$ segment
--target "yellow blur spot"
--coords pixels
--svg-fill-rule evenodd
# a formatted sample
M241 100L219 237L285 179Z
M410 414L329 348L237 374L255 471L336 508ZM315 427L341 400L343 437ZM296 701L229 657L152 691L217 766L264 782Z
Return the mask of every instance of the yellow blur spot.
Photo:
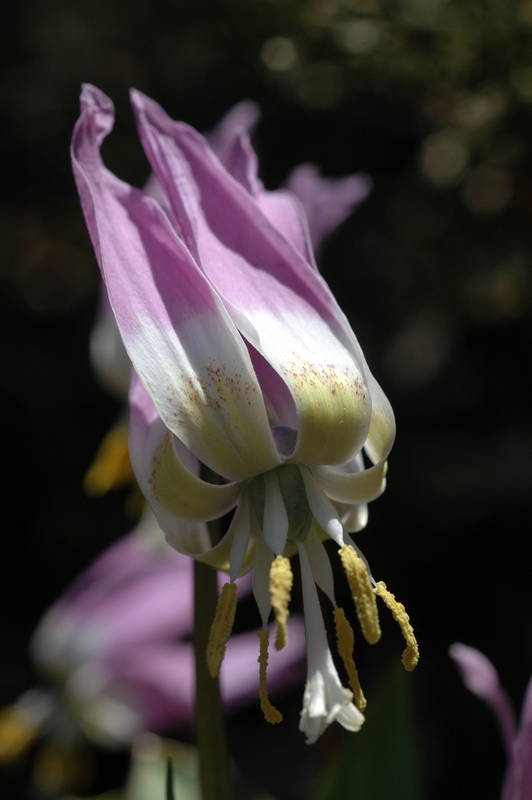
M26 714L15 706L0 709L0 764L8 763L15 760L25 753L34 741L39 733L39 727L30 720L27 714Z
M289 560L281 556L277 556L272 563L270 570L269 587L271 601L277 625L277 630L275 644L277 650L283 649L287 643L287 622L289 615L288 609L293 581L293 576Z
M356 706L361 712L365 709L367 702L362 690L360 683L357 669L353 658L354 638L354 634L342 608L338 608L334 610L334 617L338 651L341 657L348 676L350 686L353 692Z
M107 434L101 444L94 460L85 476L83 485L85 490L91 495L100 496L113 489L118 488L134 480L133 474L129 457L128 438L128 432L127 425L115 425Z
M214 619L211 626L207 648L207 664L209 673L213 679L217 677L224 657L227 643L232 631L236 610L236 585L233 583L226 583L223 587L217 605Z
M363 561L351 546L345 545L340 548L339 553L349 584L363 634L368 643L373 644L380 640L381 633L375 596L367 570Z
M416 666L419 660L419 649L409 617L405 609L404 605L396 600L394 595L388 591L385 583L381 581L375 587L375 594L381 597L392 613L395 620L399 625L407 646L402 655L402 661L403 665L407 671L412 671Z
M269 630L258 630L257 635L260 641L260 652L258 660L259 666L259 693L261 709L267 722L274 724L280 723L283 718L282 714L269 701L266 678L268 659Z

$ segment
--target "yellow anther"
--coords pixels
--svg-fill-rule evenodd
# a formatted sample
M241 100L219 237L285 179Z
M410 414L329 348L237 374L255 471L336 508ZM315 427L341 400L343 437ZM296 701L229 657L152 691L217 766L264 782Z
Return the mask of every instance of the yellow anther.
M275 646L277 650L283 649L287 643L287 622L289 615L289 609L288 609L293 581L293 576L289 560L281 556L277 556L273 561L270 570L269 587L271 602L275 616L277 627Z
M259 693L261 708L265 718L269 723L274 724L280 723L284 717L271 703L268 696L266 676L268 659L269 630L258 630L257 635L260 641L260 652L258 660L259 666Z
M368 643L373 644L380 640L381 633L375 596L367 570L363 561L351 546L345 545L340 548L339 552L349 584L363 634Z
M217 677L224 657L227 643L232 631L236 609L236 585L233 583L225 583L219 597L213 622L211 626L207 648L207 664L209 673L213 679Z
M337 648L342 660L348 676L350 686L353 692L356 706L361 712L365 709L367 702L362 690L360 683L357 669L353 658L354 638L354 634L342 608L338 608L334 610L334 617L337 641Z
M102 495L112 489L119 488L134 479L129 457L128 440L128 431L126 425L117 425L108 432L101 444L94 460L84 478L84 489L91 495Z
M25 753L37 736L39 732L39 727L31 721L28 715L15 706L0 710L0 764L9 763Z
M419 649L409 617L403 604L397 601L392 593L388 591L385 583L381 581L375 587L375 594L381 597L392 613L395 620L399 625L407 646L402 655L402 661L403 665L407 671L412 671L416 666L419 660Z

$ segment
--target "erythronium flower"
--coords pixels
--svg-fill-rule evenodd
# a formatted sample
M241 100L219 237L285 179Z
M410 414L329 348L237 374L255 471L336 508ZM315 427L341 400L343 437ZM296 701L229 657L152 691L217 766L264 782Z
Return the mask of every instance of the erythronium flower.
M106 550L73 584L45 614L32 639L31 648L34 661L48 689L31 690L0 718L0 758L14 756L41 731L67 738L79 730L98 743L108 747L128 744L141 732L177 731L188 734L193 728L195 691L194 682L192 560L167 547L153 514L147 508L136 530ZM256 698L256 634L252 631L232 636L221 672L221 690L226 707L234 711ZM294 616L290 621L293 647L276 654L271 663L270 677L276 690L286 688L301 680L305 646L303 619ZM239 595L247 594L251 589L250 581L245 578L239 582Z
M338 545L365 637L373 643L380 637L374 591L382 596L401 624L408 645L404 660L408 669L416 665L418 654L408 616L382 583L374 587L349 533L365 525L365 505L384 491L387 458L396 431L391 407L369 370L354 334L316 267L303 207L290 191L267 192L257 178L257 164L245 126L230 131L219 158L204 138L186 125L171 121L157 104L137 91L131 93L139 134L159 187L159 200L119 180L104 167L98 149L113 125L113 105L98 89L86 85L82 95L82 111L73 136L72 153L74 172L86 220L122 339L135 370L130 391L130 453L136 477L170 543L180 551L228 572L230 581L222 590L208 653L210 671L216 675L230 633L235 604L234 580L254 566L253 589L264 628L259 632L261 698L266 718L276 723L281 717L266 695L267 623L272 607L278 624L276 648L284 648L292 577L288 558L299 550L304 574L324 590L334 604L339 648L360 708L363 704L352 656L352 632L342 610L336 607L330 562L320 540L329 537ZM328 648L319 606L308 586L304 593L309 671L301 727L311 742L333 718L355 730L362 720L349 691L341 688ZM211 544L206 523L235 510L228 530L218 543Z
M289 174L285 185L301 204L308 224L308 232L315 251L319 249L327 235L338 226L367 195L371 188L371 180L362 173L339 179L324 179L313 164L301 164ZM91 362L103 387L120 399L127 400L131 374L131 365L125 349L108 299L107 290L103 286L97 317L90 336ZM222 119L207 137L210 145L229 171L238 174L240 167L239 152L242 147L247 151L247 158L253 160L255 156L246 137L252 132L260 117L260 108L252 101L243 101L234 106ZM95 461L85 479L85 489L93 494L100 494L127 482L132 478L128 452L125 416L122 416L105 438ZM167 209L167 201L156 177L152 172L145 186L145 191ZM355 514L361 519L367 518L367 507L362 505L355 508ZM251 178L258 188L257 176Z
M522 709L519 728L516 730L514 713L505 691L501 688L495 667L483 653L471 647L458 643L451 645L449 652L459 667L462 679L467 688L479 697L490 707L499 725L508 757L508 769L501 796L502 800L528 800L532 795L532 678L528 684Z

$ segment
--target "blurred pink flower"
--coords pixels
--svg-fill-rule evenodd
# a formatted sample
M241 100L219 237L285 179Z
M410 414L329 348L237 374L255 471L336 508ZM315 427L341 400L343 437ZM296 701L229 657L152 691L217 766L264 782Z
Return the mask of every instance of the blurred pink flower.
M153 515L148 509L136 530L106 550L72 585L44 616L33 637L31 651L35 662L46 681L52 685L50 712L73 713L76 722L90 738L108 746L129 743L139 732L190 731L193 726L194 692L193 613L192 599L193 563L191 559L176 552L165 543ZM236 709L256 698L258 642L255 631L232 636L221 672L222 696L228 709ZM272 655L270 666L270 684L275 691L301 680L305 646L302 618L293 617L290 622L291 647ZM237 590L242 596L250 592L250 580L242 579Z
M500 685L498 675L494 666L484 654L474 648L455 642L448 651L458 665L464 685L489 706L498 722L508 756L508 768L501 796L502 800L530 800L532 796L532 678L528 684L521 712L520 724L517 730L513 710L506 694Z

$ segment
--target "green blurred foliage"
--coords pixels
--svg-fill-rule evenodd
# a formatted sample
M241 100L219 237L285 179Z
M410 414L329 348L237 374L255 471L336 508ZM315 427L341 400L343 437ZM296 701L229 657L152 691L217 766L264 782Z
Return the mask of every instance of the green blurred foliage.
M367 718L362 736L346 737L339 750L328 762L312 800L392 800L419 800L423 797L420 758L413 711L411 678L398 664L390 671L369 700Z

